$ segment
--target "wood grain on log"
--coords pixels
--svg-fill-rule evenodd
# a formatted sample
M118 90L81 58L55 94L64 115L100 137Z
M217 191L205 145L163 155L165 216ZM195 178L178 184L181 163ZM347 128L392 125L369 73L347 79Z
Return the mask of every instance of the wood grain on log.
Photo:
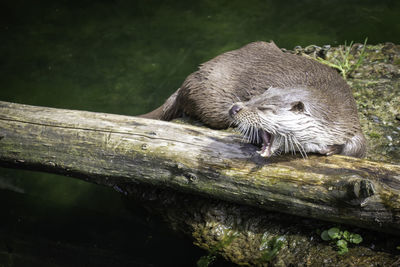
M144 183L202 195L296 215L350 224L400 235L400 166L341 156L324 157L315 155L303 160L300 156L280 156L269 159L262 158L257 154L255 146L241 142L241 137L231 132L217 131L195 126L118 115L30 106L0 101L0 165L9 167L34 169L78 177L94 183L115 187L128 183Z

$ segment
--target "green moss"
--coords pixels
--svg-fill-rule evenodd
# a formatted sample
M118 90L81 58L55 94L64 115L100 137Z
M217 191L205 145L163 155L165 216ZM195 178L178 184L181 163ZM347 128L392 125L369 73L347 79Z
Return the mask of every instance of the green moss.
M368 133L369 137L374 138L381 138L381 135L378 133L374 132L370 132Z
M335 56L328 60L318 57L317 58L318 61L331 67L337 69L341 72L343 78L345 79L361 65L366 55L365 53L365 49L368 38L366 38L363 46L360 52L357 57L353 54L349 53L353 50L353 43L352 41L348 47L345 42L345 45L336 50L338 52Z
M208 255L202 256L197 262L197 266L200 267L206 267L213 263L215 260L217 256L217 254L230 245L234 239L238 236L238 233L230 230L224 230L222 239L209 249L209 251Z
M269 235L266 231L262 237L260 248L262 252L262 254L260 258L259 257L259 262L262 263L269 262L275 258L279 252L286 242L286 240L284 236L275 236L269 239Z

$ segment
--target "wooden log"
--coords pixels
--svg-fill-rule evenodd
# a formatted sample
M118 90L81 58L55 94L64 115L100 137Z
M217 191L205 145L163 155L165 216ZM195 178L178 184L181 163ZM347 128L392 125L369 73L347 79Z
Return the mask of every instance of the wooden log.
M231 132L210 130L206 128L127 116L41 107L4 102L0 102L0 165L8 167L33 169L62 174L84 179L90 182L118 188L126 184L139 183L148 184L259 207L265 209L330 221L344 223L400 235L400 166L341 156L311 156L305 160L298 156L280 156L269 159L262 158L255 152L257 148L250 144L243 143L240 136Z

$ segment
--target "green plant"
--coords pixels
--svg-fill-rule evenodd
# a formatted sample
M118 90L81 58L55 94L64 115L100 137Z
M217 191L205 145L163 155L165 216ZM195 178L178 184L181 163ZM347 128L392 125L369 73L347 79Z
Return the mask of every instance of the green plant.
M216 255L210 253L210 254L200 257L200 258L197 262L197 266L200 267L207 267L211 265L215 260L216 259Z
M267 241L263 236L262 245L263 253L259 260L261 262L268 262L275 258L275 257L284 244L285 239L283 238L285 237L273 237L271 240Z
M329 241L334 242L336 246L338 249L338 254L342 255L348 252L348 243L357 244L361 243L363 239L362 238L359 234L350 233L349 231L345 230L346 231L342 231L338 228L334 227L327 230L326 230L321 233L321 238L325 241Z
M218 253L220 251L225 247L231 244L232 241L237 237L237 233L229 233L224 236L224 238L211 248L208 254L209 255L202 256L197 262L197 266L200 267L207 267L211 265L215 260Z
M318 57L317 60L318 61L331 67L338 69L341 73L344 79L346 79L350 73L351 73L359 67L362 63L364 59L365 55L365 49L368 38L366 38L359 56L356 62L352 63L350 59L350 53L352 49L353 45L353 40L347 47L346 41L343 47L343 49L339 49L339 57L333 59L333 62L326 60L322 58Z

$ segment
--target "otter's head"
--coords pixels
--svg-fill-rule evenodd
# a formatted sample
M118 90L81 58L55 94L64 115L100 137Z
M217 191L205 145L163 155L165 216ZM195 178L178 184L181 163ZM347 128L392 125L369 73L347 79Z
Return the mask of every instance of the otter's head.
M266 92L247 101L234 103L229 110L229 114L233 121L239 130L250 142L255 143L262 144L262 148L258 153L264 157L269 157L275 153L293 151L299 151L305 157L307 152L319 152L325 149L330 145L335 144L334 138L327 130L325 125L329 124L324 109L319 107L324 103L320 104L314 101L309 89L301 88L269 88Z

